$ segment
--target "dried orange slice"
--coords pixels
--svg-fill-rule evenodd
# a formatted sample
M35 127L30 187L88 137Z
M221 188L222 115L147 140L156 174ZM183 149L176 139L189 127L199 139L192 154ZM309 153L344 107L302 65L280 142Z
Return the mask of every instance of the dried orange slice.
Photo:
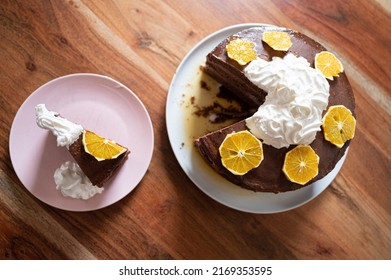
M254 43L250 41L238 39L236 39L232 41L226 46L228 57L236 61L241 65L245 65L251 61L256 59L257 58L257 54L256 52Z
M330 106L328 110L323 118L322 123L323 130L325 139L340 148L343 147L344 143L354 137L355 131L356 121L352 113L349 109L342 105L338 105L334 106Z
M221 158L223 166L229 170L232 173L236 175L244 175L249 171L259 166L263 159L263 151L262 142L249 132L245 130L246 131L235 132L228 134L223 141L219 148L219 151Z
M344 71L344 70L343 66L341 62L333 53L327 51L323 51L315 55L315 69L317 69L321 71L324 76L328 79L333 80L333 77L338 77L340 73Z
M275 50L282 51L287 51L292 45L292 43L289 34L285 32L281 31L265 31L262 35L262 40Z
M285 159L283 167L283 171L284 173L290 181L303 185L305 184L315 177L318 173L319 156L315 152L310 146L306 145L299 145L290 151L285 155Z
M93 132L85 130L83 133L82 141L84 146L85 151L95 157L99 161L116 158L127 150L127 149L117 144L113 141L100 136Z

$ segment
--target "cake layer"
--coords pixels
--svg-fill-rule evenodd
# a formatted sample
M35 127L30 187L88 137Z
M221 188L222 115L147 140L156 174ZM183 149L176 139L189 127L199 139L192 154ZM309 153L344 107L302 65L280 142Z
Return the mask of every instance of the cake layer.
M255 50L260 58L269 61L275 56L282 57L289 53L306 58L313 68L316 54L327 49L310 38L296 31L277 27L264 26L244 30L225 39L208 54L204 71L230 90L242 100L252 106L258 106L262 104L267 93L260 89L247 79L243 72L244 67L227 56L226 46L229 42L238 38L255 42ZM201 155L214 170L235 184L250 190L276 193L294 190L304 186L292 182L288 180L282 170L286 152L296 146L292 145L288 148L277 149L264 144L264 159L260 166L241 176L234 175L222 166L218 149L227 134L235 131L248 130L244 120L233 125L208 134L195 140L195 145ZM349 141L340 149L324 139L323 131L319 131L311 145L320 158L318 175L306 184L310 184L326 176L334 167L344 154L351 141ZM330 93L328 106L337 105L343 105L355 113L355 102L352 90L344 71L332 81L328 81L330 86ZM291 36L292 46L287 52L275 51L261 41L262 33L267 30L275 30L287 32Z

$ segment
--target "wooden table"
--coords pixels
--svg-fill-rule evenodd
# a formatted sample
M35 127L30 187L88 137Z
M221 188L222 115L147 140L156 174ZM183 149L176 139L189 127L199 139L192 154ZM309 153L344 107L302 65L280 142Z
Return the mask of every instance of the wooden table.
M0 131L0 259L391 259L391 253L391 96L391 4L387 0L367 1L286 1L282 0L272 1L181 1L175 0L153 1L0 1L0 91L1 114ZM269 23L298 30L314 38L340 57L353 87L357 105L357 131L342 170L329 187L317 198L294 210L276 214L250 214L226 207L207 196L195 186L182 170L171 149L166 129L165 104L169 86L178 65L191 48L206 36L224 27L245 22ZM47 205L31 195L18 179L10 160L9 137L13 119L25 99L40 86L59 76L83 72L107 75L130 87L145 104L153 123L155 140L153 157L146 175L134 191L117 203L97 211L79 213L60 210Z

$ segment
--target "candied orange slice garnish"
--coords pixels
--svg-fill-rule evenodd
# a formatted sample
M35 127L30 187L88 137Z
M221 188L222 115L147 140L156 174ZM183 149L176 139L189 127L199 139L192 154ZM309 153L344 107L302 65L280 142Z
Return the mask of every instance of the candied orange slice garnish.
M116 158L127 150L127 149L117 144L113 141L105 138L93 132L85 130L83 133L83 139L82 137L83 144L85 151L95 157L99 161Z
M262 35L262 40L275 50L282 51L287 51L292 45L292 43L289 34L285 32L281 31L265 31Z
M327 51L323 51L315 55L315 69L316 69L320 70L325 77L333 81L333 77L338 77L339 73L343 72L344 70L343 66L341 62L333 53Z
M355 133L355 129L356 121L354 117L349 109L342 105L337 105L335 106L330 106L323 119L322 125L325 139L340 148L342 148L345 142L353 138Z
M284 163L283 168L284 173L290 181L303 185L305 184L315 177L318 173L319 156L315 152L309 145L300 145L289 151L286 155Z
M226 46L228 57L236 61L241 65L245 65L251 61L256 59L257 58L257 54L255 49L255 45L253 42L245 40L237 39L236 39L232 41Z
M238 132L234 132L227 135L226 136L219 148L219 151L221 158L223 166L229 170L232 173L236 175L244 175L249 171L259 166L263 159L263 151L262 142L249 132L250 131L245 130Z

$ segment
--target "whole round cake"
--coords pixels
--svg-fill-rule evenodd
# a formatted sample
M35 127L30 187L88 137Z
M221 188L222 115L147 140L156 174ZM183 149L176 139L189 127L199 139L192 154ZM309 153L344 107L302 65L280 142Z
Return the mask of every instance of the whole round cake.
M355 121L355 102L351 87L340 62L335 56L314 40L299 32L289 29L271 26L261 26L244 30L228 37L213 49L207 56L204 71L228 89L244 102L259 109L255 114L232 125L210 133L195 140L195 145L201 155L214 170L233 183L244 188L256 191L277 193L295 190L321 179L330 172L345 153L354 135Z

